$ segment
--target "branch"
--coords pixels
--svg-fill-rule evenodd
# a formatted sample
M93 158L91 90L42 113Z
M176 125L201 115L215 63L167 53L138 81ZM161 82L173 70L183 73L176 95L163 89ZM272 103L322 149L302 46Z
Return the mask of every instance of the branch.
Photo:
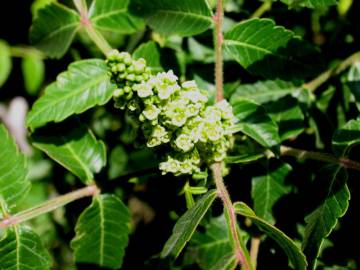
M223 36L222 32L223 12L223 0L217 0L217 7L216 14L214 18L215 29L214 34L215 57L215 70L216 92L216 100L217 102L222 100L223 98L223 59L222 52Z
M12 216L8 216L0 221L0 227L1 229L24 222L39 216L46 213L50 212L74 201L88 196L94 196L100 192L100 191L96 185L91 185L81 189L65 194L49 200L39 205L29 209L23 211L16 214Z
M337 164L345 168L350 169L360 170L360 162L357 162L349 159L345 157L338 158L328 153L324 153L304 150L297 149L285 146L281 146L280 150L280 154L283 156L292 156L301 159L309 159L321 161L333 164Z
M322 73L317 77L311 81L307 83L304 84L303 87L311 91L314 91L332 77L338 75L354 63L360 61L360 51L353 54L341 62L335 67L328 70Z

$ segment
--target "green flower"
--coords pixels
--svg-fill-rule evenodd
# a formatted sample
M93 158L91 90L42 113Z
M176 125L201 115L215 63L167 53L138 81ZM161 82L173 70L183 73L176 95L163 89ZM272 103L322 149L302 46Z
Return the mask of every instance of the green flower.
M133 86L133 90L137 92L137 95L141 98L145 98L149 96L153 95L153 93L152 89L150 85L144 82L140 84L136 84Z
M142 113L146 119L151 120L155 120L158 116L161 110L154 105L148 105Z
M181 134L176 138L175 143L175 145L181 150L185 152L187 152L191 150L194 146L194 145L190 136L186 134Z

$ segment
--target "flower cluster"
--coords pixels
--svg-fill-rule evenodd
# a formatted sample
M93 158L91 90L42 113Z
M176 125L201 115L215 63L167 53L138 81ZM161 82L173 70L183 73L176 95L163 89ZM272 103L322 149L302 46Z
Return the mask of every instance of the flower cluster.
M107 62L112 80L117 84L118 88L114 93L114 97L117 107L133 112L139 119L148 147L154 147L162 145L170 147L172 151L160 165L160 168L164 174L170 172L176 175L185 174L192 174L200 171L200 167L204 163L209 164L223 160L232 144L232 136L225 134L225 130L232 126L234 118L231 106L225 100L211 106L207 105L207 93L200 90L194 81L189 81L179 84L178 79L171 70L152 75L144 59L133 60L128 53L113 51L108 56Z

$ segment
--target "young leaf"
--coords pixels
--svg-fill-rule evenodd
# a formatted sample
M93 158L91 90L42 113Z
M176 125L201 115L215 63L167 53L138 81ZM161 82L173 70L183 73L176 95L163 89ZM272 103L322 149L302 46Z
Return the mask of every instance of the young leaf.
M287 95L293 94L293 93L297 92L300 88L293 83L280 80L270 80L266 81L259 81L254 84L244 84L240 85L232 95L230 101L231 102L239 98L246 98L254 101L258 103L265 103L271 101L275 101Z
M20 225L22 226L13 226L7 230L4 238L0 242L0 265L2 270L15 270L21 269L42 270L51 269L52 263L51 258L48 252L44 247L41 242L40 237L29 228L30 227Z
M33 129L42 126L51 121L59 122L73 114L79 114L96 105L102 105L108 102L111 98L116 86L111 83L107 73L108 69L104 61L99 59L90 59L71 63L67 71L62 73L57 77L57 81L51 84L46 88L45 93L41 98L36 101L27 117L27 126Z
M210 269L220 260L225 256L230 254L230 255L227 261L236 260L233 257L234 254L233 249L230 243L229 235L226 222L224 214L220 216L211 219L209 223L205 226L205 232L203 233L197 232L193 235L189 244L188 254L192 254L190 256L194 257L198 265L203 269ZM227 264L223 261L221 265Z
M10 49L8 45L5 41L1 40L0 41L0 87L4 84L8 77L11 71L12 65L11 58Z
M289 193L290 189L289 187L285 186L285 179L291 170L291 168L287 163L283 163L276 159L269 159L266 164L265 171L260 174L252 179L252 189L251 193L254 201L254 209L257 216L263 219L272 224L275 222L272 212L273 207L278 200L285 194Z
M304 128L304 116L300 107L297 100L289 95L278 100L265 105L265 107L270 116L277 124L279 128L279 134L281 141L284 141L291 138L296 136L303 132Z
M96 264L102 267L106 267L112 269L117 269L121 267L125 250L128 243L130 216L129 210L116 196L107 194L95 196L91 205L80 215L75 228L76 235L70 246L74 249L76 262Z
M227 52L246 69L250 72L270 79L277 78L285 79L306 77L313 74L318 63L314 61L314 56L308 57L307 62L305 58L314 53L314 49L293 34L294 33L280 26L276 26L272 20L266 19L250 19L236 25L229 31L225 35L224 45Z
M348 154L348 153L354 145L356 145L360 143L360 120L351 120L347 123L340 129L335 131L332 141L332 147L335 153L339 156L344 156Z
M90 20L94 28L100 31L108 31L115 32L123 34L129 34L133 33L137 31L144 26L143 22L139 19L134 17L128 12L128 8L129 0L94 0L89 10L89 14Z
M257 216L251 208L242 202L238 202L234 204L235 212L240 215L244 216L250 219L268 236L277 242L287 255L291 263L295 269L301 270L305 270L307 266L306 258L297 245L286 235L281 231L266 221Z
M236 99L232 104L235 117L237 118L237 122L235 126L231 131L236 132L240 131L253 139L262 145L270 148L275 146L279 144L280 140L278 132L278 127L269 116L261 105L246 99Z
M339 166L330 165L330 166L324 168L323 173L323 179L327 186L324 200L317 206L315 210L308 215L305 219L306 223L304 239L302 246L302 248L308 260L309 265L309 269L315 269L316 265L316 260L319 255L319 251L324 240L331 232L335 226L339 218L345 214L349 205L350 193L346 184L347 178L346 170Z
M80 18L79 14L63 5L55 2L46 6L42 9L38 11L38 14L30 30L30 41L39 49L46 53L49 57L56 58L62 57L68 49L80 25Z
M161 257L165 257L172 254L176 257L178 256L186 244L191 238L193 234L200 222L203 217L212 204L216 197L216 190L211 190L199 199L192 208L191 208L182 216L178 220L173 229L173 232L171 236L167 241L161 253Z
M191 36L206 31L212 24L212 12L206 0L199 0L195 1L191 0L156 0L152 1L134 0L134 7L133 11L138 15L146 18L147 24L156 31L165 36L176 34L182 36Z
M349 87L354 97L359 111L360 111L360 60L359 62L355 62L350 68L346 78L347 84Z
M46 135L38 135L36 134L32 137L34 146L44 152L50 157L73 173L86 184L91 184L94 180L94 175L92 174L99 172L102 167L106 165L106 151L104 143L102 141L98 141L90 130L84 125L79 124L76 128L64 130L57 130L52 134L46 133Z
M24 78L25 88L29 94L34 95L37 93L44 79L44 74L45 70L44 63L40 58L35 55L30 54L22 59L22 69Z
M142 44L134 51L133 56L135 59L144 58L146 61L147 67L149 67L154 74L158 72L164 71L163 70L160 60L160 53L158 48L155 42L153 41L149 41L149 42Z
M25 157L18 149L13 138L11 138L3 124L0 124L0 199L4 200L8 208L12 208L19 204L26 195L30 189L30 183L27 179L28 170Z

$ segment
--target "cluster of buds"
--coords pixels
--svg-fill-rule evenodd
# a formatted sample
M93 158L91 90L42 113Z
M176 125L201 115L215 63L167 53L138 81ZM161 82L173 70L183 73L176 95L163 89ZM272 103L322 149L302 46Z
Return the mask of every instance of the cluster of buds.
M224 132L233 125L234 117L231 106L225 100L213 105L207 105L208 100L207 93L200 90L194 81L187 81L179 84L178 79L171 70L152 75L144 59L133 60L128 53L114 51L109 54L107 62L112 80L117 84L118 88L114 93L115 105L121 109L126 109L134 113L140 122L148 147L167 146L172 149L164 161L160 163L160 169L164 174L169 172L175 175L198 173L203 164L209 164L222 161L225 157L228 150L232 145L232 136Z

